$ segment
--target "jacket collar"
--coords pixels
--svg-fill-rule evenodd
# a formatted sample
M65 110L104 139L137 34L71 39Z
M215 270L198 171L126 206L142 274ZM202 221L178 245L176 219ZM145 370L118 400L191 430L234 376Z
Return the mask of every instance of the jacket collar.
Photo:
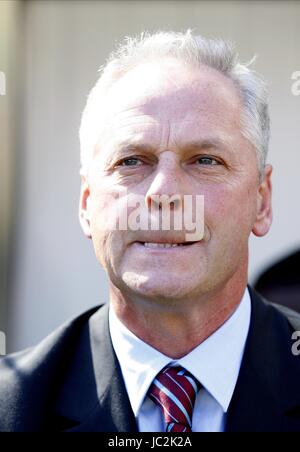
M113 349L109 333L108 320L108 304L100 308L91 318L76 347L76 355L61 392L62 396L58 404L60 412L59 418L63 420L62 424L70 427L63 430L71 432L128 432L137 431L136 422L128 398L118 362Z
M255 432L260 431L300 431L300 393L299 389L300 373L299 357L295 357L291 352L292 342L292 329L287 321L275 308L264 302L254 291L249 288L252 307L250 327L239 377L227 415L226 432L245 431ZM74 349L76 349L69 372L62 389L58 404L57 416L62 422L65 431L76 432L84 431L93 432L137 432L137 427L125 387L120 368L111 343L108 322L108 305L104 305L91 317Z

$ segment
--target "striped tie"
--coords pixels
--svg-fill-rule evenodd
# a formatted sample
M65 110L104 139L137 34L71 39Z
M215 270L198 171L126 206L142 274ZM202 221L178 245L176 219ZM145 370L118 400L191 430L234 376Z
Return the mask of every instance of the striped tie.
M185 369L181 367L166 367L160 372L154 380L149 390L148 394L151 400L160 407L163 413L166 424L166 432L192 432L192 419L193 411L197 394L201 388L200 383Z

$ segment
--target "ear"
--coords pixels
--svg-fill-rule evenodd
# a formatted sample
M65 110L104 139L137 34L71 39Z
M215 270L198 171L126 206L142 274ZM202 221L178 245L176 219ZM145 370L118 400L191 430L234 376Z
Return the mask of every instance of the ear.
M91 238L92 237L90 227L89 215L88 206L88 202L90 194L90 191L88 182L86 176L81 176L82 178L80 194L79 207L79 219L81 227L84 233L87 238Z
M271 177L273 169L271 165L266 165L264 172L264 180L260 183L257 194L257 216L252 231L256 236L261 237L267 234L271 226L273 217L272 210L272 186Z

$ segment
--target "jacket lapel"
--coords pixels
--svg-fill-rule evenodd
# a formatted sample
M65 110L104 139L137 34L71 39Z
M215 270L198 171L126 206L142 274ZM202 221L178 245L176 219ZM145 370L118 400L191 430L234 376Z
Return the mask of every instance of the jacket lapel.
M63 388L61 392L62 396L59 401L59 418L66 427L63 431L74 432L130 432L137 431L137 427L116 356L114 352L109 333L108 314L109 305L104 305L90 318L89 323L80 340L80 344L76 346L76 355Z
M287 321L277 310L262 301L255 292L250 289L252 309L251 323L243 360L236 388L227 415L226 431L231 432L285 432L300 431L300 393L299 388L300 374L299 357L295 357L291 352L292 343L291 339L292 331Z
M295 357L291 352L292 342L292 329L287 321L276 309L262 301L250 288L252 305L251 323L243 360L238 380L227 415L226 432L259 432L300 431L300 393L299 389L300 373L299 357ZM61 430L73 432L137 432L137 426L130 404L118 362L111 343L108 322L108 305L104 305L91 317L79 340L79 344L74 344L75 353L61 392L56 409L56 418Z

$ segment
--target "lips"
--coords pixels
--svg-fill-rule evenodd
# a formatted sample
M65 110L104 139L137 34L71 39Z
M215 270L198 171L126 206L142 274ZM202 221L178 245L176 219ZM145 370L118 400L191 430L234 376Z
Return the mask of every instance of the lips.
M162 243L145 242L144 245L147 248L170 248L174 247L183 246L182 242L181 244Z
M193 244L197 242L181 242L177 243L165 242L138 242L146 248L153 249L163 249L181 247L188 246Z

